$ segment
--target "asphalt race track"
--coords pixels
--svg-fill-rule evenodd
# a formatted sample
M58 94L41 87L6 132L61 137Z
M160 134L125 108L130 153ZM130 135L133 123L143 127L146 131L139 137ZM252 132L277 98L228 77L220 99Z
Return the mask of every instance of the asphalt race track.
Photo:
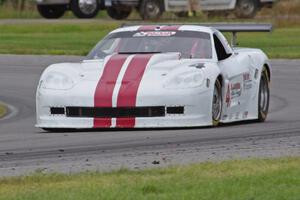
M210 128L143 130L126 130L74 132L60 133L47 133L35 127L35 92L38 80L45 67L51 63L66 61L79 61L81 57L37 56L8 56L0 56L0 101L9 104L10 114L0 121L0 176L10 176L30 173L35 171L46 172L63 172L67 173L88 170L98 170L105 171L124 167L132 169L139 169L147 167L158 167L176 164L183 164L211 160L216 161L229 159L256 157L300 156L300 60L272 60L273 70L271 88L271 104L269 116L265 123L241 123L228 125L217 128Z

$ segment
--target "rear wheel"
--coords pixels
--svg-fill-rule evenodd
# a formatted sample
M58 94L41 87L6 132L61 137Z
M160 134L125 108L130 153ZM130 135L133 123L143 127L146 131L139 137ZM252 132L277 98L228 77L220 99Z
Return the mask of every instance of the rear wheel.
M143 0L140 6L140 8L139 13L142 18L143 19L148 20L159 19L161 16L163 12L163 6L161 2L162 1L156 0Z
M268 73L266 68L264 68L261 75L259 90L258 103L258 121L261 122L265 121L267 117L269 107L270 91L269 86L269 82Z
M37 9L40 15L45 18L50 19L55 19L59 18L63 16L66 10L66 5L37 5Z
M212 105L212 120L213 126L217 126L220 122L222 109L222 87L221 83L219 79L217 79L214 86L213 96Z
M126 10L118 9L120 8L111 7L107 7L107 14L112 18L118 20L126 19L130 14L131 13L131 9Z
M95 17L98 13L99 9L99 5L97 1L98 0L72 0L71 3L71 9L74 15L79 18L91 18Z

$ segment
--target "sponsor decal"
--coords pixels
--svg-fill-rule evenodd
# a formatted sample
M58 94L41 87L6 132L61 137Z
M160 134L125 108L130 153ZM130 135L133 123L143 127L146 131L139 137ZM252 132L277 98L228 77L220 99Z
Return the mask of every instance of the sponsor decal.
M153 54L146 54L144 55L135 55L130 62L125 72L124 76L122 80L122 84L119 91L117 101L117 107L135 107L136 105L136 101L138 89L143 76L147 65ZM135 118L117 118L116 122L116 126L119 127L124 127L133 128L135 125Z
M235 83L231 84L231 98L234 99L232 98L236 98L240 96L241 96L241 91L242 93L241 89L241 85L238 81L238 83Z
M244 90L247 90L252 88L252 82L251 78L250 73L244 73L243 76L243 86Z
M112 107L112 97L115 84L121 69L128 56L129 55L123 55L117 54L112 56L111 56L104 66L103 72L97 85L96 88L94 95L94 107ZM94 128L107 128L111 127L111 118L94 118ZM109 84L106 83L111 83Z
M138 32L133 35L133 37L169 37L174 35L177 33L174 31L150 31L146 32Z

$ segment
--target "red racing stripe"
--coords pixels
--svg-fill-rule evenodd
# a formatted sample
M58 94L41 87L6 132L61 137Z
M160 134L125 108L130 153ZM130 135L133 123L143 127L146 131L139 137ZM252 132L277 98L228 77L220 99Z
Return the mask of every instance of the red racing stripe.
M135 55L131 61L130 62L125 72L119 92L117 100L117 107L135 107L136 105L136 101L138 89L143 76L147 65L153 54L146 54L144 55ZM116 126L122 128L120 127L133 128L135 125L135 118L117 118L116 122Z
M113 92L116 82L117 79L121 69L128 56L129 55L123 55L118 54L111 56L111 57L107 62L104 67L104 69L101 77L96 87L96 88L94 96L94 107L112 107L112 98ZM94 118L94 128L109 128L111 125L111 118Z

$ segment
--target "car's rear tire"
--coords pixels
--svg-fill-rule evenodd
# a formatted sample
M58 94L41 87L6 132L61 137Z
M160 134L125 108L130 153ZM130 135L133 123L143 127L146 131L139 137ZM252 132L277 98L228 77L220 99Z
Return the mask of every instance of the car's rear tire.
M223 105L222 91L222 87L221 83L219 79L217 79L215 83L214 88L212 102L212 122L213 126L218 126L220 122L221 118L221 114Z
M130 15L132 10L130 9L126 10L120 9L113 7L107 7L107 13L112 19L121 20L125 19Z
M139 13L142 18L142 19L147 20L156 20L160 18L163 13L163 6L160 0L142 0L139 10Z
M235 16L239 18L253 18L256 14L259 8L259 4L258 0L238 0L236 4L235 12Z
M45 18L50 19L56 19L62 17L65 13L66 9L67 11L67 6L65 5L37 5L37 9L40 15Z
M74 15L79 18L93 18L98 14L100 7L100 6L97 0L72 0L70 6L71 9Z
M269 106L270 95L269 80L268 72L266 68L264 67L261 74L259 89L258 98L258 121L260 122L264 122L266 119L268 114Z

